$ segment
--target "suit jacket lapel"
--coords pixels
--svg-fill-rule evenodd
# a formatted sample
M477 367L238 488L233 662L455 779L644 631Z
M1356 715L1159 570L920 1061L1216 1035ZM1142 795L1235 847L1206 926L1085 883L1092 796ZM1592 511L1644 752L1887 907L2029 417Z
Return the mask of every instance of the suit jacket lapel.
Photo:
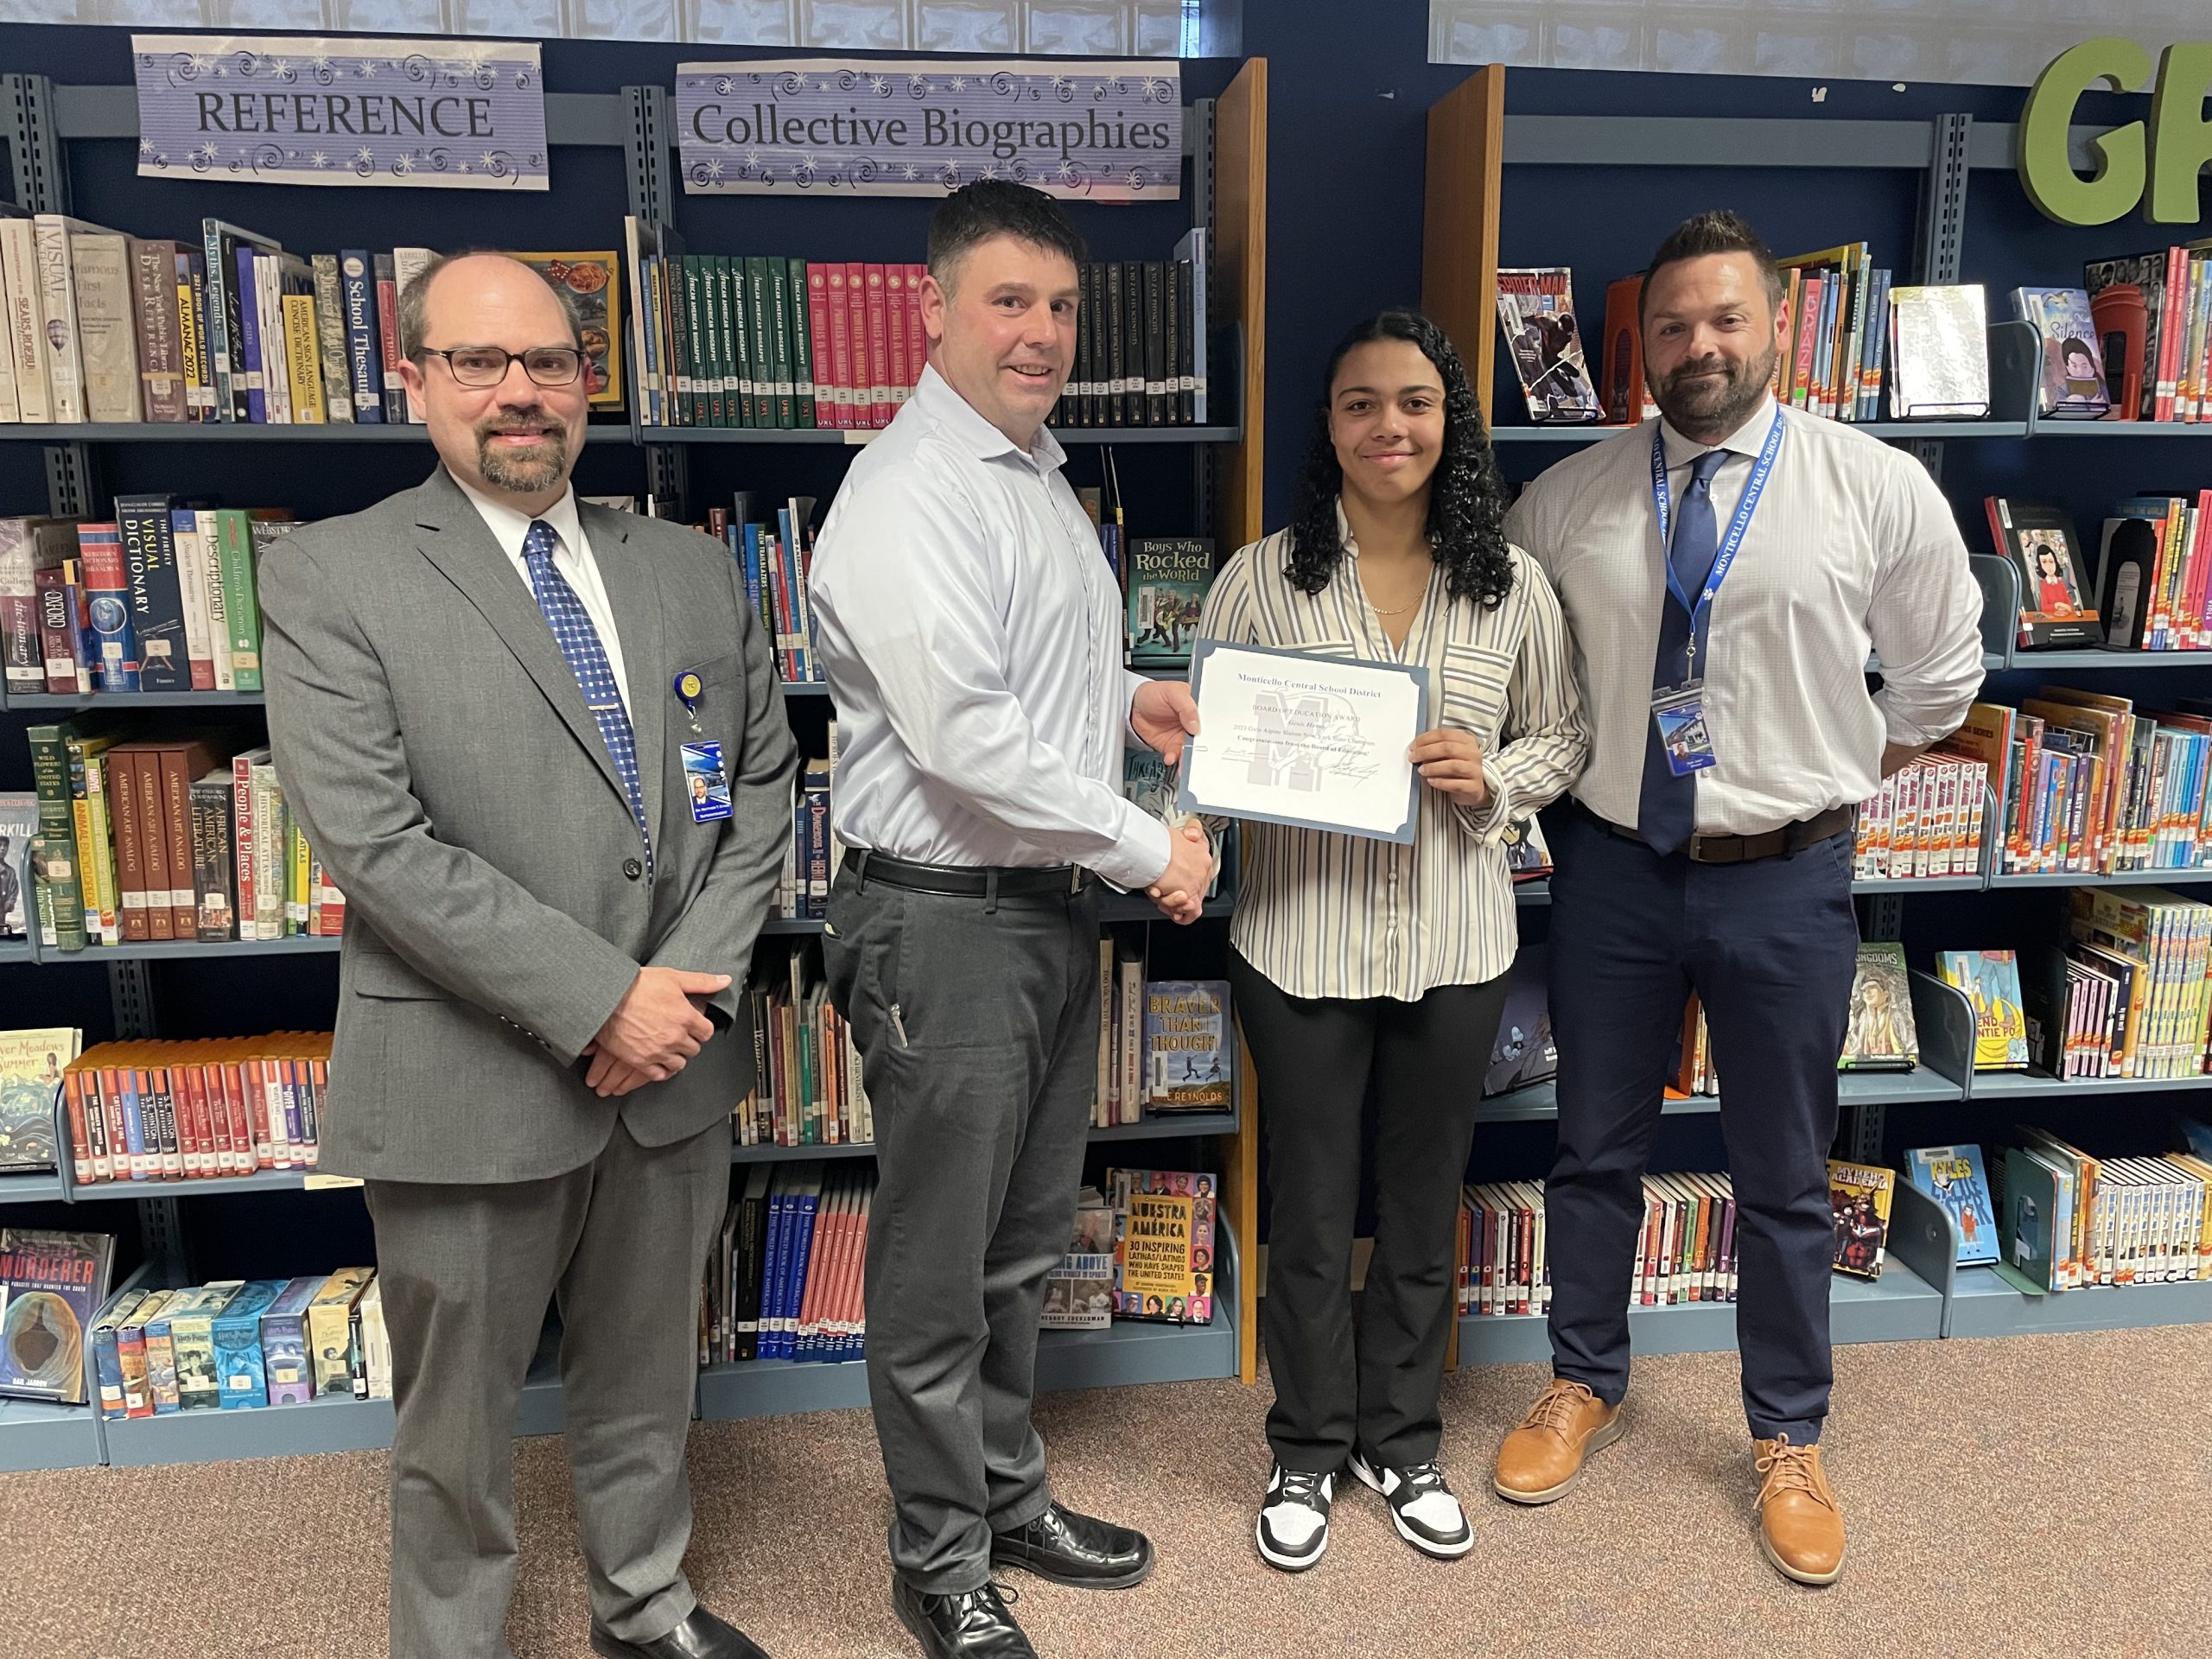
M540 689L547 700L627 806L627 796L572 671L526 582L519 575L468 499L442 469L418 491L418 549L478 610Z
M671 671L664 640L664 616L657 578L643 547L629 538L624 514L580 503L580 520L605 588L622 651L635 753L643 794L645 827L654 847L661 846L667 709Z

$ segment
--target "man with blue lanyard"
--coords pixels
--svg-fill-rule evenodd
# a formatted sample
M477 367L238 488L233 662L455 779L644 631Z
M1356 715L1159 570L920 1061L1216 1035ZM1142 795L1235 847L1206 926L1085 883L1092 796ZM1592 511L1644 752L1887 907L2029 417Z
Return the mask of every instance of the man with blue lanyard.
M1699 995L1711 1033L1737 1214L1738 1334L1765 1554L1789 1579L1825 1585L1841 1573L1845 1526L1819 1456L1831 1384L1828 1306L1832 1225L1825 1162L1837 1125L1837 1075L1858 937L1851 896L1854 809L1890 773L1959 725L1981 681L1978 594L1949 505L1918 461L1847 425L1777 406L1770 390L1787 320L1773 255L1732 213L1688 219L1657 250L1642 292L1645 374L1662 416L1556 465L1523 493L1506 527L1553 581L1569 625L1593 745L1587 769L1548 832L1556 863L1550 937L1551 999L1560 1059L1558 1150L1546 1192L1554 1378L1499 1450L1495 1490L1517 1503L1551 1502L1572 1486L1586 1454L1619 1437L1629 1372L1628 1287L1643 1213L1642 1184L1690 992ZM1864 671L1877 652L1885 683L1870 694Z

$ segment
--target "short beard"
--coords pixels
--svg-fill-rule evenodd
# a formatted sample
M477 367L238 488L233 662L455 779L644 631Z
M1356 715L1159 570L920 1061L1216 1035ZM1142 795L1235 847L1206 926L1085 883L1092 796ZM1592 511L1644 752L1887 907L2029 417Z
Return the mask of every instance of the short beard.
M1747 419L1766 395L1777 363L1777 348L1770 344L1764 353L1747 364L1719 354L1680 365L1665 381L1651 385L1654 399L1669 423L1686 436L1713 442L1735 430ZM1686 373L1716 365L1727 370L1727 379L1716 385L1685 386L1681 381Z
M517 495L536 495L559 486L568 476L569 460L565 430L552 423L542 410L506 412L476 429L479 469L486 481L496 487ZM530 451L518 453L494 443L493 427L537 422L553 426Z

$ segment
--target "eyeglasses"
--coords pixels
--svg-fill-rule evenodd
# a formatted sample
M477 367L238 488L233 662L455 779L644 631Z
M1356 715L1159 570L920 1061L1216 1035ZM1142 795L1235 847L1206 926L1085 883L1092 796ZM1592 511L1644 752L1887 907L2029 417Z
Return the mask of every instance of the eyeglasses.
M423 356L443 357L455 382L465 387L483 388L497 385L504 380L511 364L519 359L529 378L539 386L556 387L571 385L577 379L582 366L582 353L575 347L543 346L516 354L496 346L475 346L449 349L422 348Z

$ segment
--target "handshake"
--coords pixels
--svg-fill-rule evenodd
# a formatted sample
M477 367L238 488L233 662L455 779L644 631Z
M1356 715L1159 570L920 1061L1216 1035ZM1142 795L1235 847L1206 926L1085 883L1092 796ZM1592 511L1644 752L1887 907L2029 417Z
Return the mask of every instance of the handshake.
M1185 926L1200 915L1206 891L1215 874L1217 861L1211 840L1204 826L1194 818L1170 823L1171 853L1168 867L1146 891L1165 918Z

